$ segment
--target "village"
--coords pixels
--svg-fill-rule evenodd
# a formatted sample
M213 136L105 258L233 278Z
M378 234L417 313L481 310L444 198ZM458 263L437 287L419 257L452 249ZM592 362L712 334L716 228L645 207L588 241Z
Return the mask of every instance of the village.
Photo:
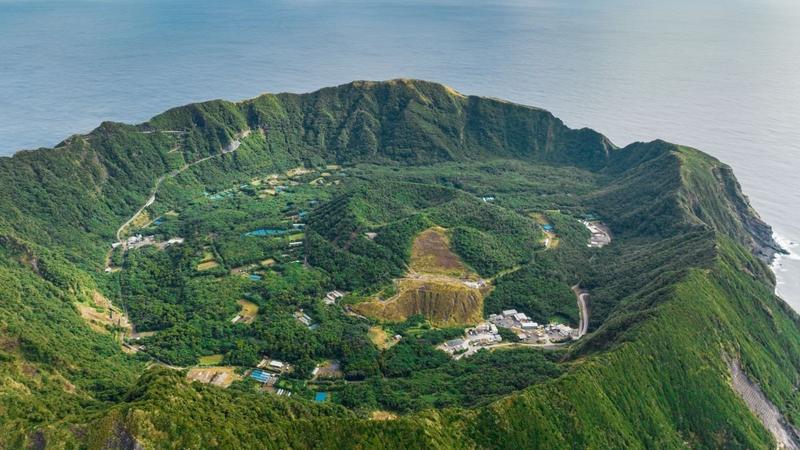
M309 380L305 381L289 377L296 370L292 365L284 361L264 356L255 367L243 370L228 366L208 365L200 365L187 369L187 379L224 388L228 387L235 382L247 379L257 383L259 390L266 393L279 396L291 396L301 391L306 392L310 390L315 401L320 402L328 400L330 394L325 390L333 381L344 378L340 362L336 360L327 360L316 365L312 372ZM213 364L217 362L215 355L206 361Z
M320 389L314 392L314 400L318 402L326 401L330 394L322 389L332 381L343 378L340 361L335 360L327 360L316 365L309 380L305 381L286 376L293 373L294 367L289 363L264 355L258 364L251 368L240 368L219 365L223 360L222 355L210 355L199 359L198 365L188 368L187 379L224 388L229 387L233 382L250 379L260 384L260 389L264 392L280 396L291 396L294 392ZM232 323L251 324L258 311L257 305L243 300L239 302L243 310L232 319ZM313 330L320 326L301 309L294 313L295 320ZM334 290L327 293L323 300L328 305L332 305L345 296L344 292ZM131 346L138 339L131 339ZM143 350L143 345L137 348Z
M252 264L229 268L228 275L246 277L253 282L258 282L278 264L304 264L303 251L305 222L311 210L320 203L319 196L312 193L318 189L338 185L346 174L340 166L328 165L321 169L297 167L280 174L269 174L215 193L203 192L201 197L209 202L223 201L239 195L260 199L285 197L286 206L280 210L280 226L270 226L242 231L241 238L261 238L274 240L276 250L274 254ZM187 379L226 388L234 382L249 379L260 383L263 391L278 395L289 396L301 390L307 394L308 387L316 381L324 383L343 377L339 361L329 360L318 364L309 380L305 381L285 376L294 372L292 365L266 355L256 367L246 368L223 365L223 354L201 356L196 365L184 368L169 366L187 370ZM172 210L151 220L147 210L155 202L155 193L147 202L119 231L120 236L125 230L133 233L111 244L111 250L125 252L150 247L164 250L171 246L185 244L185 239L181 237L163 237L158 227L169 220L174 220L180 215ZM219 270L223 264L212 242L201 247L195 267L197 273ZM250 300L240 299L238 303L241 310L228 320L232 325L251 325L259 313L259 306ZM129 352L147 351L142 341L157 332L136 332L132 330L122 340L123 348ZM293 313L293 318L313 332L319 327L319 322L301 308ZM334 305L345 296L345 292L333 289L320 300L327 305ZM105 272L117 272L122 268L113 266L109 252ZM316 392L315 401L324 401L329 395L325 392Z
M306 263L303 255L304 233L309 212L319 204L320 198L306 192L297 198L292 194L305 186L316 188L339 184L339 166L329 166L321 170L298 167L281 174L268 174L231 188L213 193L203 192L202 197L211 202L222 201L242 194L263 199L282 196L294 196L281 211L280 223L242 231L242 238L257 237L272 239L284 248L260 261L237 267L228 268L229 275L245 277L254 282L259 282L278 264ZM259 384L259 390L278 396L309 395L316 401L326 401L329 397L325 384L344 377L339 363L335 360L328 360L316 365L309 379L303 380L293 377L294 367L287 362L265 355L255 367L238 367L221 365L223 360L222 354L201 357L197 365L188 368L187 379L226 388L236 381L250 380ZM564 345L582 336L580 331L562 323L537 323L525 314L514 309L507 309L498 314L491 314L483 322L465 329L463 337L446 341L436 347L457 360L472 355L483 349L491 350L505 346L528 346L552 348ZM184 244L183 237L163 238L159 235L140 232L112 244L113 249L120 247L124 251L153 246L163 250L170 246ZM610 232L600 221L587 219L582 221L592 234L588 246L601 247L611 242ZM259 305L244 299L238 301L241 310L230 319L230 324L252 324L259 312ZM218 268L223 265L211 243L201 248L203 253L195 270L202 272ZM535 217L545 233L545 248L550 249L559 245L555 227L542 215ZM296 321L313 332L321 325L308 311L298 307L292 314ZM334 306L347 294L339 290L331 290L321 300L325 305ZM490 285L491 281L475 277L460 280L467 288L482 289ZM138 227L143 232L150 226L158 226L165 217L161 216ZM128 345L137 350L146 350L133 338ZM378 235L374 232L365 232L364 237L373 241ZM487 195L480 198L485 203L495 202L495 197ZM436 277L413 272L408 276L415 278ZM403 338L399 335L395 335L387 347Z
M491 348L502 344L506 346L516 343L504 343L499 328L509 329L520 340L515 344L524 345L546 347L558 346L578 338L578 330L564 324L558 323L540 324L531 320L527 315L514 309L504 310L501 314L491 314L487 321L470 328L466 328L464 337L447 341L437 347L457 359L469 356L484 348Z

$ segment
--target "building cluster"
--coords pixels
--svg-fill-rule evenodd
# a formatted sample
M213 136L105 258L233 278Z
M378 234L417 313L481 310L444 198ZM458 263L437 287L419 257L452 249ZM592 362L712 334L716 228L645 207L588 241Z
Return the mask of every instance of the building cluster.
M491 314L488 321L499 327L511 329L520 339L524 343L540 345L545 345L559 343L575 338L577 335L577 330L567 325L558 323L540 324L531 320L526 314L519 312L514 309L505 310L500 314Z
M301 323L307 327L311 330L316 330L319 326L319 324L314 323L312 318L303 311L303 308L294 313L294 317Z
M438 347L452 356L456 359L473 354L483 347L499 344L502 340L496 325L488 322L484 322L472 328L465 329L465 334L464 338L454 339L446 342Z
M496 325L504 328L528 330L539 328L540 325L536 322L532 321L525 313L521 313L514 309L502 311L502 314L491 314L489 317L489 322Z
M136 234L136 235L128 237L124 242L113 242L111 246L113 250L121 246L125 249L135 249L146 246L155 245L162 249L163 249L172 245L184 244L184 238L178 237L172 238L166 241L157 241L154 235L143 236L142 234Z
M336 303L336 301L345 296L343 295L346 295L342 292L337 290L333 290L333 291L328 292L323 300L323 302L327 305L332 305Z
M125 242L126 248L136 249L137 248L149 245L155 245L156 241L153 235L144 236L140 234L136 234L138 235L130 236Z
M591 233L590 239L587 245L588 247L599 248L609 244L611 241L611 235L606 226L602 222L584 220L583 223Z
M275 385L278 381L283 373L291 370L289 365L281 361L268 358L263 358L261 362L257 366L257 368L252 371L249 376L262 384L265 390L280 395L291 396L291 391L280 388L276 389Z

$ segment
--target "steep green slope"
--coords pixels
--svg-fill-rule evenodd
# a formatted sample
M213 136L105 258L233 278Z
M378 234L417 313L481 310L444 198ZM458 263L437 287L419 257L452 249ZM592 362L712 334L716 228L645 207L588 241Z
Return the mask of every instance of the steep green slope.
M218 101L175 108L138 127L106 123L88 135L72 137L56 148L0 158L0 234L0 446L120 448L289 447L425 448L774 448L773 438L730 387L729 361L736 360L792 424L800 426L800 318L773 294L773 277L765 263L778 249L768 228L750 207L728 167L700 152L659 141L618 149L593 130L571 130L545 111L490 99L463 96L443 86L427 82L400 80L382 83L357 82L304 95L270 94L238 104ZM216 191L266 172L327 163L375 163L352 171L358 179L315 212L305 239L307 258L338 287L370 290L403 272L411 236L434 224L457 229L455 251L483 276L498 275L512 291L529 280L554 280L566 286L579 283L591 291L591 333L569 349L557 369L518 393L485 393L487 400L507 396L479 408L453 407L412 412L387 421L368 420L345 408L258 395L246 389L223 390L186 383L181 373L157 368L146 370L136 358L123 356L111 335L93 332L74 307L99 290L116 299L120 277L102 275L103 260L119 226L144 204L161 178L154 213L185 205L208 189ZM585 249L585 232L572 217L588 212L598 213L614 232L614 244L599 251ZM526 213L559 208L551 215L564 243L557 251L540 252L538 228ZM455 365L425 372L443 385L469 379L469 369ZM405 386L439 402L420 405L474 405L435 397L438 384ZM497 291L494 308L501 308L515 296ZM375 389L403 390L403 379ZM492 193L499 199L494 205L475 198ZM362 236L368 231L378 231L374 241Z
M42 250L35 250L23 242L0 238L0 355L0 429L3 437L0 441L8 448L23 448L27 433L35 428L53 433L57 436L69 434L64 424L84 420L87 411L100 411L113 403L121 400L142 369L142 364L122 354L118 342L108 334L100 334L90 329L79 316L74 305L78 302L86 302L91 283L74 277L75 270L56 256ZM28 439L37 439L35 432Z
M787 411L796 411L798 397L794 389L799 349L797 341L785 348L760 342L758 336L797 336L797 318L775 317L785 306L757 279L741 279L741 265L755 263L752 257L739 251L725 239L720 237L721 251L708 270L695 269L671 290L669 298L652 311L649 321L628 330L625 338L612 351L577 359L568 373L554 381L538 385L478 411L452 410L407 416L390 423L319 418L309 424L301 419L288 429L279 423L260 423L261 432L251 429L238 437L243 446L258 446L258 434L285 431L296 448L358 445L392 448L414 445L445 448L713 448L770 448L772 439L730 388L730 376L725 357L738 358L763 384L773 401ZM136 408L145 424L150 416L167 413L157 402L146 406L136 402L125 408ZM325 430L343 426L352 432L351 441L343 442L340 433L306 433L307 428ZM141 430L141 442L153 442L155 430ZM178 408L200 411L207 407L199 405L190 406L178 399ZM169 434L176 439L188 439L192 434L175 431ZM242 414L248 409L231 400L230 405ZM408 442L413 435L422 441ZM168 431L166 423L157 430Z

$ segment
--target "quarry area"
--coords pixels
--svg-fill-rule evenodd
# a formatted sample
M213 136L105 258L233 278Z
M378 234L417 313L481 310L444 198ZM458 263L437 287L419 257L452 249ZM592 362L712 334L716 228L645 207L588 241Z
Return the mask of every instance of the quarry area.
M395 280L391 296L383 292L365 302L353 305L352 310L356 313L386 321L400 322L415 314L422 314L437 326L448 326L472 324L483 321L483 300L492 288L491 284L469 269L450 248L449 240L445 228L433 227L421 232L414 241L408 273L405 277Z
M446 228L432 227L419 234L412 245L411 263L406 277L394 282L395 294L384 299L379 295L365 302L354 305L352 311L385 321L400 322L415 314L421 314L430 320L433 325L444 326L478 324L464 329L464 337L450 340L436 347L457 359L469 356L484 348L518 345L545 347L558 347L582 336L581 328L576 329L562 323L555 322L540 324L530 319L526 314L513 309L505 310L500 314L491 314L487 319L483 319L483 299L492 291L492 282L483 279L469 269L451 249ZM582 324L589 321L583 318L588 312L581 303L588 294L576 291ZM509 330L517 339L513 342L504 342L500 334L500 327ZM555 236L551 225L548 232Z

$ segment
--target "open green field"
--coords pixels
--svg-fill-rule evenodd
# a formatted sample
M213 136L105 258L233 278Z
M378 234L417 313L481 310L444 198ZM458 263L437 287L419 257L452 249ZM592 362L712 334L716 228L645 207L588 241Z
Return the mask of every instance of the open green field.
M224 355L219 354L212 355L202 356L198 358L198 365L203 366L215 366L220 364L224 360Z

